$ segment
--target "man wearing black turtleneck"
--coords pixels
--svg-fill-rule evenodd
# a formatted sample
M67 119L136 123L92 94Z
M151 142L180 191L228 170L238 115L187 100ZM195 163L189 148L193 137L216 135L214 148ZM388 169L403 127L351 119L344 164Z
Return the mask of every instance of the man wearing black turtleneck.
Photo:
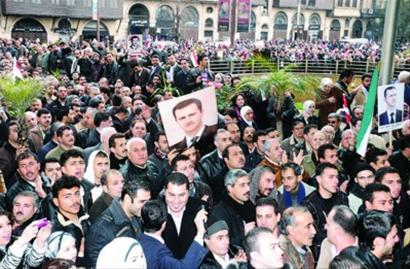
M321 244L326 235L325 227L326 221L326 217L334 205L344 205L348 206L348 199L346 195L338 190L338 170L335 165L328 163L321 163L316 168L316 177L318 185L317 190L313 192L305 199L304 204L312 214L317 232L311 248L314 255L317 261Z
M247 172L241 169L233 169L228 172L224 181L228 194L222 198L222 200L215 206L210 215L209 220L211 223L217 220L223 220L228 224L230 233L230 241L232 244L242 246L245 234L255 227L255 206L249 201L250 193L250 186L249 188L250 181Z
M117 133L112 135L109 139L110 157L109 155L110 161L110 168L119 170L125 163L127 159L127 144L125 134L121 133Z

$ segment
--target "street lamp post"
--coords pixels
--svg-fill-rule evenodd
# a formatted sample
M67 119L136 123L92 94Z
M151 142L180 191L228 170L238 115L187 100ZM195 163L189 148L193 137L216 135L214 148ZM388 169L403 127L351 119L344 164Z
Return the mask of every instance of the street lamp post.
M230 30L230 44L231 48L234 48L235 44L236 26L237 8L237 0L232 0L231 13Z
M389 84L392 78L393 60L396 29L398 13L399 4L399 0L389 0L386 4L386 11L385 16L383 37L382 48L381 62L380 77L380 81L381 85Z

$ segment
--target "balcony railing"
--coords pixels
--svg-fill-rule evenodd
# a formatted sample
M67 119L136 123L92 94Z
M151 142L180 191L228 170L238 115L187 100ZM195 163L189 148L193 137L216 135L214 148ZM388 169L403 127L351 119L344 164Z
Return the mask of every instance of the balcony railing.
M339 74L344 69L352 69L356 75L362 75L368 73L372 73L376 64L368 61L355 61L351 62L338 60L339 61L330 61L320 60L318 61L308 60L296 62L292 62L288 60L272 59L272 67L279 69L283 68L286 66L290 66L290 71L296 73L321 74L326 75ZM211 70L216 73L229 73L237 75L256 74L270 73L270 68L258 61L234 61L212 60L210 63ZM396 77L402 70L410 71L410 63L405 63L401 64L395 64L394 69L394 76Z

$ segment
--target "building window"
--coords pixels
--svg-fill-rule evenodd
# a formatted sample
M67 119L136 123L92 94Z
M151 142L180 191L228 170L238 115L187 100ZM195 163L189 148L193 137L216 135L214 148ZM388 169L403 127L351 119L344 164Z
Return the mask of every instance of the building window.
M213 38L213 31L204 31L204 36L207 38Z
M207 18L205 22L205 27L213 27L214 24L213 19L209 18Z
M59 5L60 4L60 0L51 0L51 4Z
M75 0L65 0L67 1L67 5L70 6L74 6L75 4Z
M213 8L212 7L208 7L207 10L208 15L209 14L213 13Z
M343 6L343 0L338 0L338 6L341 7Z
M315 6L315 0L309 0L308 2L308 6Z
M350 0L344 0L346 1L345 4L346 7L350 7Z
M308 0L301 0L301 5L306 5L306 1Z
M348 28L350 25L350 19L346 18L345 21L345 28Z
M348 37L349 35L349 30L344 30L344 37Z
M356 0L352 0L352 7L358 7L358 1Z

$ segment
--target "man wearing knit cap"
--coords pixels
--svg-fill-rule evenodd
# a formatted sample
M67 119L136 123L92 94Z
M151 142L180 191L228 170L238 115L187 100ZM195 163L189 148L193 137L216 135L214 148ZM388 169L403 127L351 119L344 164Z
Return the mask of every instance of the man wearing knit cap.
M229 264L233 264L237 262L246 262L246 257L244 252L236 247L230 244L229 233L229 228L226 222L222 220L217 220L219 221L208 223L209 225L206 232L204 240L209 251L207 255L201 264L200 269L219 268L217 269L227 268Z
M365 163L358 163L354 169L354 182L348 197L349 201L349 205L355 214L357 214L360 206L361 206L366 195L365 189L367 185L374 183L375 178L374 174L374 170L369 164Z

